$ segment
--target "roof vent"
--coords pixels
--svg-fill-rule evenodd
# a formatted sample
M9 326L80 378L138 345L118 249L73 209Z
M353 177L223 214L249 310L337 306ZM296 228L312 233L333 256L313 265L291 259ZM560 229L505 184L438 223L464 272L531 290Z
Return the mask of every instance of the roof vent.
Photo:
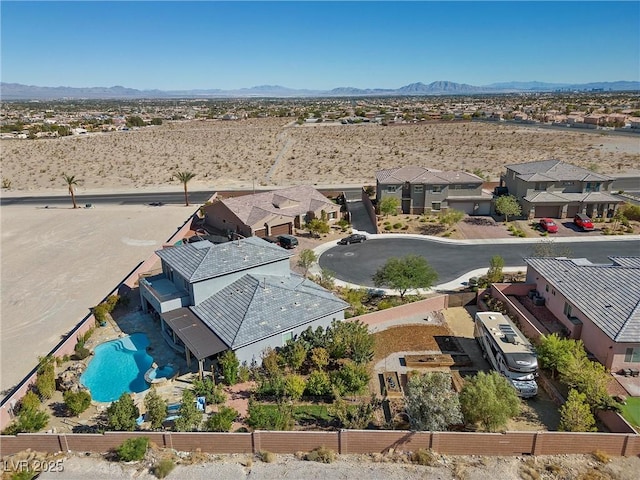
M506 334L505 337L505 341L508 343L512 344L516 344L516 335L512 334Z

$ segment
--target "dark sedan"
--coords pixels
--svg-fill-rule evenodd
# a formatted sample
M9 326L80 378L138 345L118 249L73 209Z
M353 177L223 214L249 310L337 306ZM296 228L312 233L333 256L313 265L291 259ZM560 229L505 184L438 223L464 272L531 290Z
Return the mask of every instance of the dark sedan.
M365 241L366 241L367 237L365 235L361 234L353 234L346 237L344 238L339 241L338 240L338 244L343 245L348 245L352 243L361 243Z

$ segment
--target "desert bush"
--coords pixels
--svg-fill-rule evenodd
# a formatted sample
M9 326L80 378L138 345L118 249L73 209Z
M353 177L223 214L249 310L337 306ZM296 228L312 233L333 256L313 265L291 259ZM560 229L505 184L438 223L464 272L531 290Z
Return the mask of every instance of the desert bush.
M600 450L596 450L592 452L592 454L593 458L597 461L601 463L607 463L611 462L611 457L605 452Z
M334 451L324 446L320 446L307 453L304 457L305 460L328 464L333 462L337 456Z
M384 228L385 231L389 231L392 230L392 226L390 225L385 225Z
M147 449L149 440L148 437L137 437L133 438L130 438L124 441L116 450L119 460L127 462L130 461L139 461L143 459Z
M80 346L76 345L73 356L71 357L75 360L83 360L88 357L91 353L89 349L85 348L84 346Z
M175 468L175 464L173 460L166 458L161 460L153 467L152 472L157 478L162 479L169 475L174 468Z
M399 222L395 223L393 225L394 230L395 229L401 229L403 226L403 224Z
M41 359L37 374L35 385L39 395L42 400L51 398L56 389L55 380L55 364L53 357L49 356Z
M64 402L66 407L72 415L77 416L88 409L91 403L91 396L88 391L82 390L75 392L69 390L64 392L63 397Z
M273 453L269 451L260 451L258 455L261 461L265 462L266 463L273 463L276 459L276 455Z
M417 464L425 466L433 466L437 464L437 456L430 450L424 449L420 449L411 453L410 458L411 462Z

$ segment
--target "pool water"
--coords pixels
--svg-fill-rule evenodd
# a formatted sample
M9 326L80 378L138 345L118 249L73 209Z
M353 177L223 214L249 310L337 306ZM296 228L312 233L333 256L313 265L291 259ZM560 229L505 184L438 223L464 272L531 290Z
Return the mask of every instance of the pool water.
M123 393L140 392L150 388L143 376L153 362L153 358L147 354L146 349L150 342L145 334L137 333L129 336L101 344L95 348L94 357L89 363L87 368L80 378L80 382L90 390L93 400L101 402L108 402L117 400Z
M155 369L149 374L149 379L159 379L164 377L169 378L173 376L175 372L174 368L170 365L166 365Z

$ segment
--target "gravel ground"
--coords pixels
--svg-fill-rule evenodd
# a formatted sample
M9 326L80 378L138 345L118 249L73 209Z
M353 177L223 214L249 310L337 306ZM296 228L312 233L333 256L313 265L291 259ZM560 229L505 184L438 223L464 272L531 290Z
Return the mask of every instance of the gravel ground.
M426 466L404 463L380 463L392 457L349 455L341 456L334 463L324 464L299 460L292 455L278 455L273 463L264 463L250 455L213 456L209 462L186 465L178 465L167 478L196 480L257 478L278 480L284 478L303 479L368 479L440 479L483 480L489 478L504 480L530 478L547 479L556 478L579 479L605 479L628 480L635 479L640 465L640 457L616 457L605 463L599 462L589 455L574 455L523 457L436 456L435 466ZM39 478L43 480L128 479L156 479L149 471L149 464L144 462L126 465L107 461L97 457L70 456L63 462L64 472L44 472ZM396 454L396 460L407 459Z

